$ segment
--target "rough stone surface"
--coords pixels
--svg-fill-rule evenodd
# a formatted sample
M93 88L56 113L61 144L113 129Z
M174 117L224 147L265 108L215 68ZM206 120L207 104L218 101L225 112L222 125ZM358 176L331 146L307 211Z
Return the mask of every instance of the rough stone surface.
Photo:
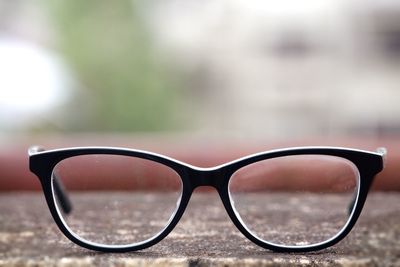
M295 265L310 266L400 266L400 193L371 193L359 220L352 232L339 244L321 251L309 253L277 253L261 248L247 240L230 221L216 193L200 194L194 194L184 216L170 235L158 244L142 251L118 254L100 253L87 250L72 243L62 235L53 221L41 193L27 193L16 192L0 194L0 266L58 266L62 267L77 266L204 266L291 266Z

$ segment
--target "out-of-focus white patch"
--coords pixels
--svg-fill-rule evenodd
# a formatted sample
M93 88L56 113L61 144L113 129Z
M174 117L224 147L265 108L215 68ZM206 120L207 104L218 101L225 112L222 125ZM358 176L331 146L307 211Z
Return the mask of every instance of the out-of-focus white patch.
M66 72L62 64L56 56L42 48L31 43L16 39L0 37L0 128L5 128L22 127L25 125L35 123L38 116L46 116L46 113L63 103L67 99L68 93Z

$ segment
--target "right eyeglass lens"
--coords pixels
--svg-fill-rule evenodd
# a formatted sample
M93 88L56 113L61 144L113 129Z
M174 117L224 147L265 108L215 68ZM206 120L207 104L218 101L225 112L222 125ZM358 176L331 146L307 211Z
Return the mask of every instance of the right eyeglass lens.
M347 223L351 214L358 195L359 180L360 175L356 166L349 160L339 157L323 155L294 155L260 161L241 168L232 175L229 184L229 190L231 201L237 215L252 234L261 239L272 244L283 246L307 246L317 244L328 240L340 233Z
M72 233L87 242L91 242L102 245L112 245L117 246L132 245L149 239L155 236L166 227L177 209L181 199L182 184L180 176L172 169L167 166L153 161L130 156L97 154L71 157L60 161L53 170L52 177L52 185L54 196L54 202L61 217ZM65 209L65 201L59 191L59 187L65 187L65 191L71 203L71 210Z

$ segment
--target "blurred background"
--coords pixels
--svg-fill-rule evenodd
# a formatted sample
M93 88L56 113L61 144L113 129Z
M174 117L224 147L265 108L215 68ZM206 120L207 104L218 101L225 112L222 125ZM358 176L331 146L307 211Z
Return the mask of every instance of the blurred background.
M220 0L216 1L172 0L90 1L0 0L0 131L5 134L48 132L59 133L77 132L182 133L213 137L296 138L313 135L357 134L374 136L400 133L400 3L394 0L342 1L264 1Z
M361 138L369 138L385 145L384 139L394 143L400 134L400 2L393 0L330 0L326 1L310 0L293 1L249 0L155 0L97 1L0 0L0 132L2 143L8 145L23 136L23 145L45 140L42 136L59 136L63 138L84 134L86 139L71 143L109 144L85 134L125 136L162 138L208 140L235 140L242 143L258 140L266 143L279 141L328 139L353 138L348 142L324 142L324 144L352 144ZM361 147L375 146L374 143L361 143ZM308 141L300 144L321 144Z

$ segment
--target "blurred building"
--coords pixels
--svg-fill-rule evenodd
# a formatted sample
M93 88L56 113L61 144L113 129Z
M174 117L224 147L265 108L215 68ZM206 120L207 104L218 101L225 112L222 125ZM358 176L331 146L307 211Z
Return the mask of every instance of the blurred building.
M172 1L156 1L149 10L151 25L161 47L174 55L189 77L187 88L197 100L192 107L201 110L197 129L202 132L264 137L286 137L316 135L359 134L374 135L400 133L400 24L400 1L356 1L249 1L235 0L201 1L176 0Z

